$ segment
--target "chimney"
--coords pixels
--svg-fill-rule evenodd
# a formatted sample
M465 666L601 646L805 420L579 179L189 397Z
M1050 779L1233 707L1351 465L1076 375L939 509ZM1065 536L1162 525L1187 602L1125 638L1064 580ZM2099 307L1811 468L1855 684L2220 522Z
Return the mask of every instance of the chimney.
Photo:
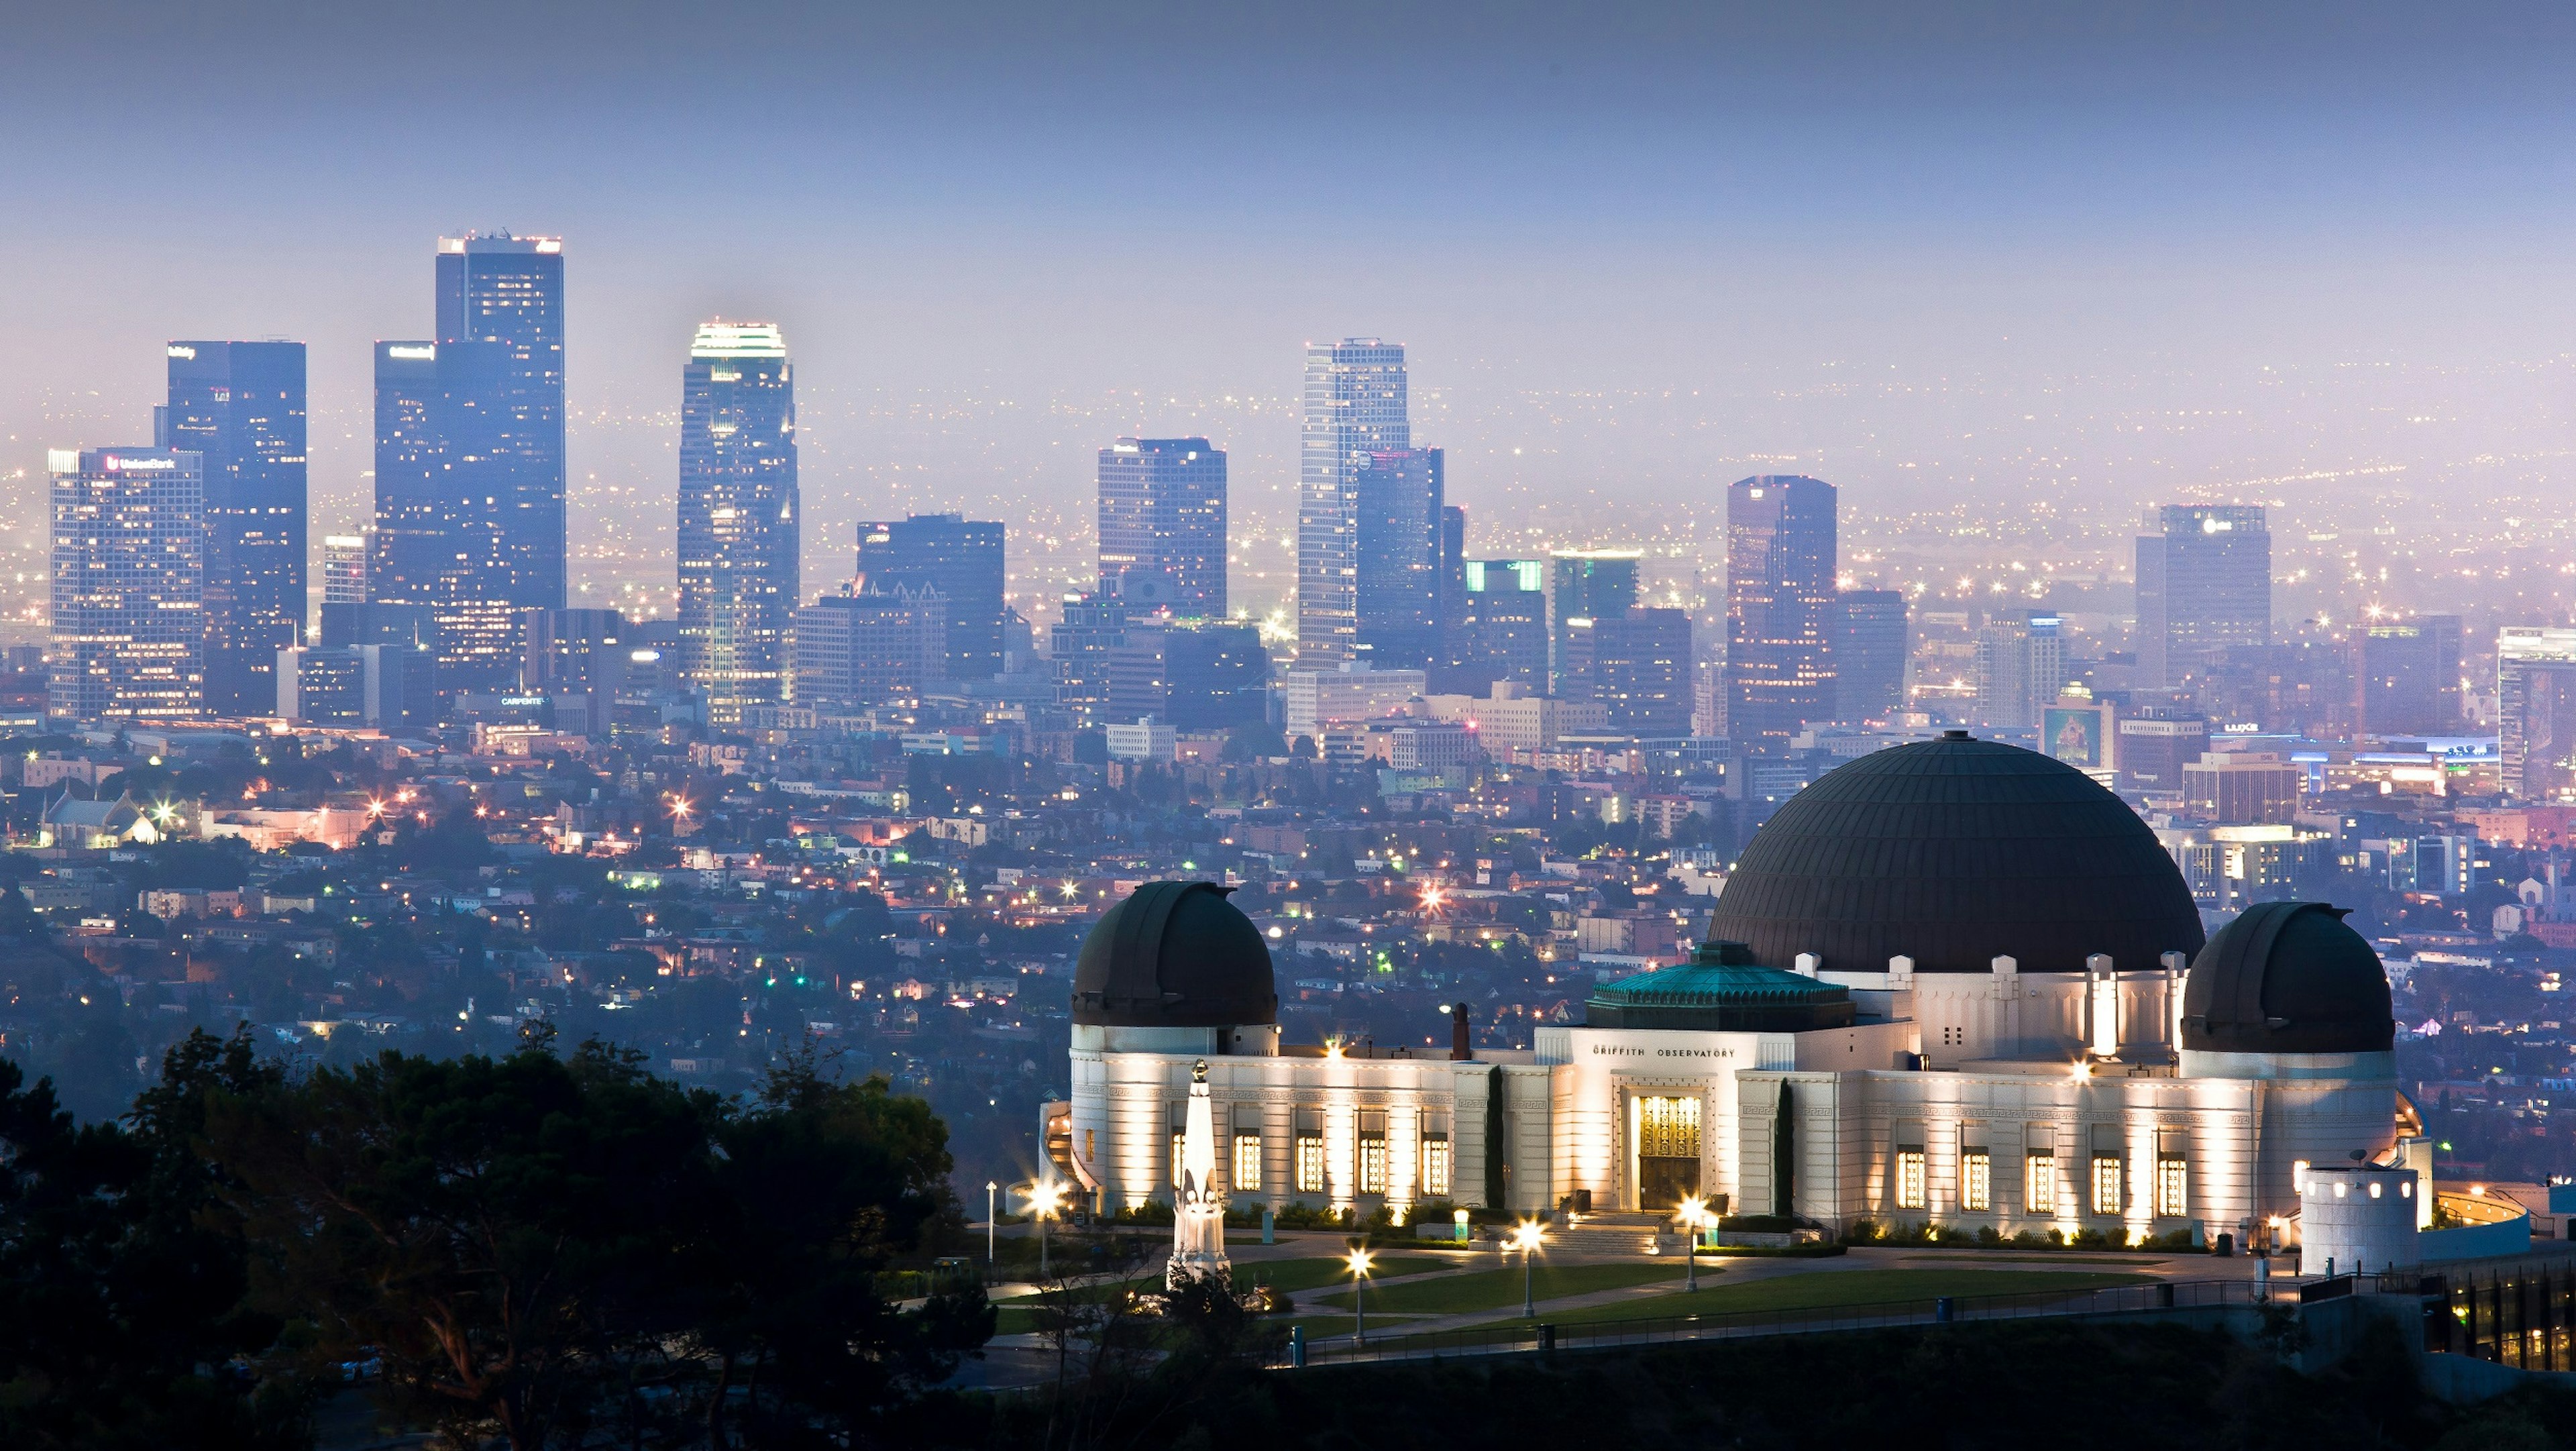
M1453 1005L1450 1010L1452 1018L1452 1045L1450 1055L1451 1061L1471 1061L1473 1057L1469 1023L1469 1005L1463 1001Z

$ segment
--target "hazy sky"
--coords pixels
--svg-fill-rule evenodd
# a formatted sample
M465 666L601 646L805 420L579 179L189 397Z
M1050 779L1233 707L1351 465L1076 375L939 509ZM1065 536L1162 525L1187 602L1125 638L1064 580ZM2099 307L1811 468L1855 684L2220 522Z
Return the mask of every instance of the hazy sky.
M849 519L934 501L1001 510L1063 536L1087 527L1090 451L1122 431L1207 431L1231 451L1245 533L1286 525L1301 341L1364 332L1410 345L1420 441L1452 446L1452 490L1490 527L1609 533L1760 466L1823 473L1864 513L2042 496L2099 508L2252 480L2389 467L2417 499L2567 495L2574 18L2562 9L2375 5L1718 6L481 4L12 5L0 30L0 471L41 468L43 446L142 437L168 337L290 335L312 344L317 512L345 524L365 495L367 344L429 328L432 238L471 227L566 237L575 478L615 489L624 516L667 526L679 368L693 322L716 313L782 321L798 361L815 563L839 569ZM2301 484L2322 510L2343 484Z

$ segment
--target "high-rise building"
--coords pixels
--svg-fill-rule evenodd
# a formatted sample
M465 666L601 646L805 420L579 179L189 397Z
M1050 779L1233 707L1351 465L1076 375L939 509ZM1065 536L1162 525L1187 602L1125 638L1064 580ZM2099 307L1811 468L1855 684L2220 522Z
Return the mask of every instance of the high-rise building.
M1464 583L1466 512L1461 506L1443 505L1440 514L1440 611L1441 649L1436 658L1445 664L1455 660L1453 634L1465 617Z
M1900 592L1892 590L1846 590L1838 594L1839 619L1833 642L1835 719L1849 721L1880 719L1905 708L1907 670L1911 652L1907 598Z
M1800 476L1756 476L1732 483L1728 493L1728 587L1727 646L1729 739L1738 758L1781 751L1805 722L1827 718L1837 703L1832 639L1837 625L1838 493L1831 483Z
M2532 803L2576 802L2576 629L2557 627L2506 627L2499 630L2497 638L2499 750L2503 789L2509 798Z
M1441 517L1444 507L1444 451L1437 448L1370 453L1350 477L1357 531L1356 648L1377 667L1427 669L1438 660L1441 625L1442 557Z
M361 664L364 686L364 723L375 727L424 729L437 724L441 715L435 614L429 607L376 602L326 602L320 612L319 646L323 649L353 651ZM279 709L284 711L291 694L281 680Z
M1549 685L1550 640L1547 604L1547 561L1538 560L1469 560L1461 565L1462 612L1451 629L1450 661L1439 683L1444 692L1483 695L1493 682L1510 682L1543 693Z
M2360 728L2377 736L2446 734L2460 729L2462 619L2455 615L2427 615L2404 621L2366 625L2360 643Z
M1129 611L1123 600L1082 593L1063 597L1059 620L1051 627L1049 655L1055 676L1057 703L1087 729L1108 719L1111 656L1125 642Z
M2136 547L2137 647L2140 679L2149 686L2181 686L2233 646L2266 646L2271 640L2270 541L2262 506L2170 505L2150 512Z
M522 633L525 645L519 688L528 694L546 696L554 730L564 734L606 736L619 694L625 688L637 638L618 609L529 610L523 618ZM774 702L783 691L785 670L781 668L777 691L764 699ZM739 701L728 723L739 723ZM710 696L711 716L716 701Z
M680 641L683 678L706 694L709 723L726 727L740 722L743 706L780 700L789 663L788 621L800 599L800 502L792 373L781 331L773 324L714 322L698 327L683 374L677 525Z
M1100 592L1187 616L1223 618L1227 612L1228 508L1227 454L1201 437L1169 439L1122 438L1100 451L1098 461L1098 571Z
M437 613L442 672L460 690L504 689L515 675L522 647L513 632L524 609L563 607L565 596L563 297L561 244L557 239L471 236L439 240L435 339L376 344L376 545L370 573L373 599L429 606Z
M1597 618L1576 618L1568 622L1562 695L1569 699L1598 701L1606 707L1609 730L1640 736L1682 736L1691 730L1693 668L1690 616L1680 609L1639 607Z
M1298 554L1298 660L1302 666L1327 668L1355 657L1359 643L1360 521L1357 476L1374 454L1410 451L1406 363L1402 346L1369 337L1307 345L1300 474Z
M2158 713L2117 720L2115 754L2119 782L2123 790L2179 794L2184 789L2183 768L2204 755L2210 738L2209 721L2203 716L2158 708Z
M360 604L369 600L368 571L370 543L363 535L328 535L323 540L323 604Z
M1267 715L1269 658L1255 625L1183 622L1129 625L1122 642L1108 652L1107 719L1123 722L1147 719L1182 730L1213 730L1263 722Z
M204 708L203 562L206 536L201 456L192 451L145 448L50 449L52 645L48 653L48 715L69 722L198 715Z
M878 592L828 595L796 611L793 618L794 661L792 692L796 704L831 711L854 711L900 699L913 699L941 684L950 653L946 608L936 590L898 587Z
M1975 637L1976 720L1983 725L2020 728L2040 725L2040 712L2057 699L2068 678L2060 617L2051 610L2015 609L1996 613Z
M1551 692L1566 696L1577 673L1569 663L1568 648L1575 621L1589 621L1621 615L1639 603L1639 571L1642 555L1637 551L1615 550L1561 551L1549 557L1546 576L1550 685Z
M990 679L1002 669L1007 607L1005 599L1006 566L1004 525L967 520L957 513L910 516L904 520L864 522L858 525L857 593L866 594L896 590L935 591L945 607L946 679L961 680Z
M299 644L306 615L307 408L304 343L183 340L167 344L167 396L157 447L195 452L202 461L206 541L204 554L205 704L217 715L266 715L274 708L276 652Z

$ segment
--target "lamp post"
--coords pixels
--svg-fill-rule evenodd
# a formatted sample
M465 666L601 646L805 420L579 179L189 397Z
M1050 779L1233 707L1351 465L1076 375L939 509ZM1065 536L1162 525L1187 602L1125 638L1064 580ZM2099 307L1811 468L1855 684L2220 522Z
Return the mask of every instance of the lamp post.
M1065 1189L1062 1183L1051 1178L1035 1181L1024 1193L1031 1216L1037 1220L1041 1250L1040 1281L1049 1277L1048 1221L1061 1212Z
M1686 1254L1688 1266L1686 1274L1686 1292L1696 1292L1696 1250L1699 1237L1708 1218L1706 1200L1698 1196L1685 1198L1676 1213L1676 1220L1684 1225L1687 1233Z
M1537 1220L1524 1220L1517 1225L1510 1241L1511 1246L1523 1254L1525 1270L1524 1318L1534 1319L1534 1255L1542 1245L1543 1227Z
M994 1181L988 1181L988 1211L987 1215L988 1235L988 1268L996 1264L997 1204L998 1184Z
M1354 1279L1354 1299L1355 1319L1354 1346L1365 1346L1364 1284L1372 1262L1370 1251L1355 1246L1346 1257L1347 1266Z

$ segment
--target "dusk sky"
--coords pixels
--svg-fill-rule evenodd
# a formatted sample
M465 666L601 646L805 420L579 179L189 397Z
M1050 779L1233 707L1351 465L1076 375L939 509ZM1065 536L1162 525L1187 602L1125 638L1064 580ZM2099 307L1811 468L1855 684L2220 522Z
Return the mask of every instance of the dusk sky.
M428 330L433 238L476 227L567 239L576 544L603 496L667 529L679 370L693 323L717 314L785 325L805 411L810 558L842 568L849 519L940 502L1064 532L1086 527L1092 450L1122 432L1206 432L1234 452L1237 515L1256 532L1288 523L1301 342L1370 333L1409 345L1418 442L1451 447L1451 490L1488 524L1570 542L1647 527L1659 506L1710 507L1727 478L1786 467L1834 478L1857 515L2040 498L2105 510L2178 494L2329 500L2362 487L2470 502L2565 496L2574 307L2567 262L2576 137L2565 81L2576 17L2539 7L2183 6L2125 15L2075 6L1274 6L437 5L393 6L13 6L1 85L0 462L29 533L44 446L143 438L169 337L284 335L311 343L316 524L352 526L365 496L367 345Z

